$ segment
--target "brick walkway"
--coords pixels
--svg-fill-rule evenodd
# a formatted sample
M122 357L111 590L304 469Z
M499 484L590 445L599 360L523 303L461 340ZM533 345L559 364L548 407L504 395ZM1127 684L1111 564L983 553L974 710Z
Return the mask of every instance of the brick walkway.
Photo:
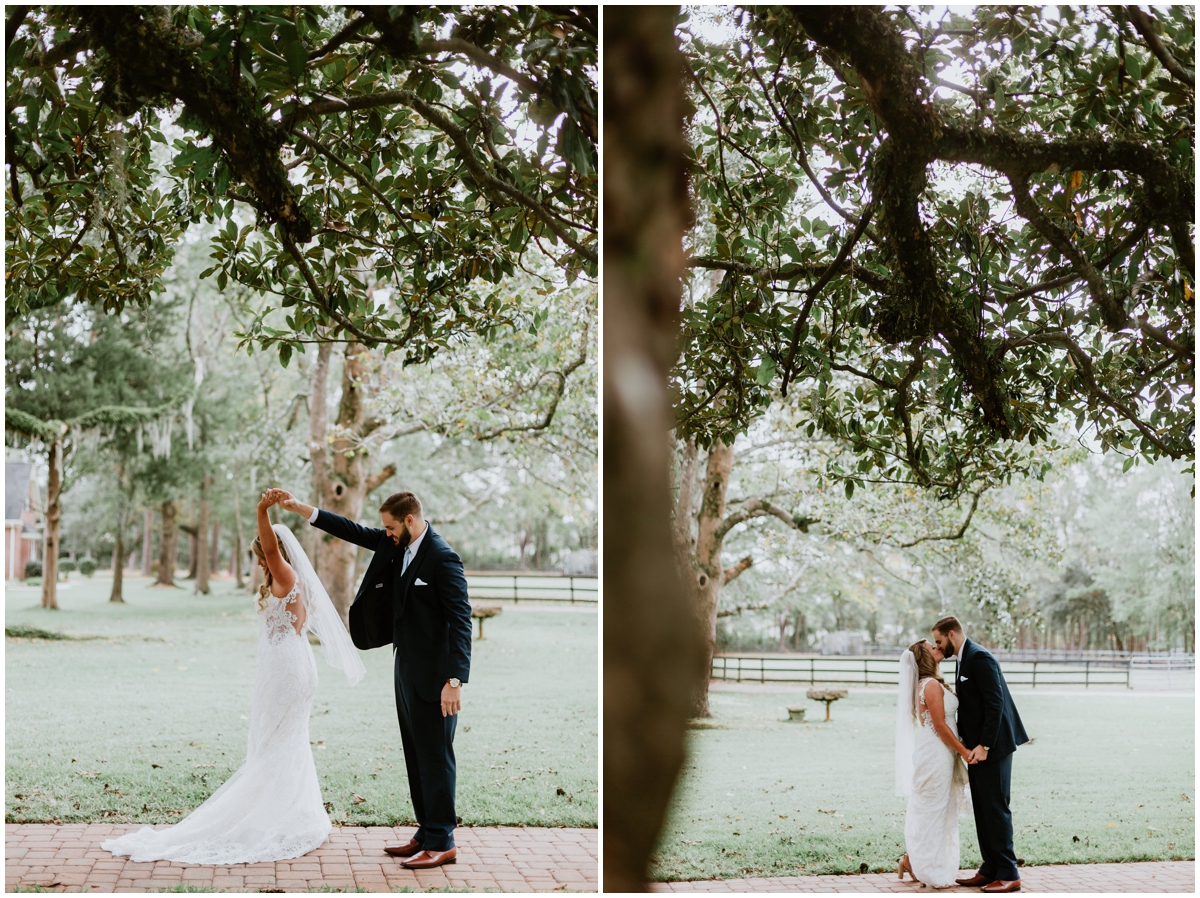
M216 867L196 866L163 861L136 863L99 848L101 842L141 825L77 824L5 824L6 890L34 884L62 891L118 892L177 889L183 884L237 891L302 891L324 887L387 891L406 887L410 890L596 891L598 886L598 831L594 829L499 827L462 827L455 831L459 852L456 864L419 872L407 870L383 852L384 845L407 841L413 827L336 827L324 845L300 858L270 863Z
M1109 864L1061 865L1021 868L1022 892L1130 893L1195 892L1195 861L1190 861ZM892 874L808 876L656 883L653 891L666 892L798 892L803 893L834 892L935 894L932 890L912 881L906 874L903 884ZM981 890L956 886L936 892L961 892L980 893ZM976 872L972 870L963 873L966 877Z

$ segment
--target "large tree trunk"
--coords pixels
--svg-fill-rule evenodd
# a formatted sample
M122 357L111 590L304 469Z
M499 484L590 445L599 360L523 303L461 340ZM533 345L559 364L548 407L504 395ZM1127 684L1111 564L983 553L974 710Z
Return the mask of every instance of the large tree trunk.
M709 452L699 514L695 552L695 565L693 571L700 615L705 635L706 672L710 672L716 647L717 616L724 579L722 560L723 533L721 529L725 516L727 493L734 455L732 447L717 440ZM694 716L704 718L711 716L708 697L709 677L705 676L698 684L694 704Z
M363 386L367 373L368 349L351 342L345 349L341 397L337 422L338 434L332 445L332 460L326 460L325 394L328 371L329 354L319 352L312 393L310 416L310 455L313 461L314 487L320 507L354 521L362 519L365 496L394 474L396 469L391 464L375 475L368 474L368 453L356 448L351 435L364 436L365 412ZM322 533L317 544L317 571L321 580L343 620L348 626L348 611L354 597L357 546Z
M63 464L63 449L61 437L52 442L48 455L48 471L47 494L44 527L43 579L41 607L51 609L57 609L56 591L58 570L58 562L61 534L61 507L60 496L62 484Z
M605 18L604 238L603 261L605 274L604 421L606 619L617 623L607 629L604 644L605 885L608 891L645 890L647 870L683 760L686 729L696 682L703 675L704 641L691 597L674 562L670 491L671 427L667 375L677 353L680 282L684 261L682 238L689 219L684 156L682 62L674 29L678 6L611 7Z
M174 578L179 531L176 523L177 510L175 500L167 500L161 504L161 526L159 568L155 585L168 586L175 586Z
M194 554L192 562L196 572L196 581L195 592L206 595L210 593L209 578L210 571L209 564L209 548L207 544L207 538L209 534L209 506L208 491L210 484L210 478L206 473L200 484L199 515L195 536L193 540Z
M693 533L695 484L698 461L698 449L694 440L688 440L683 446L679 469L676 500L673 523L674 528L673 533L677 551L685 569L690 562L694 550L695 538Z
M152 550L153 512L147 507L143 512L143 532L142 543L141 576L148 578L152 575L151 555Z

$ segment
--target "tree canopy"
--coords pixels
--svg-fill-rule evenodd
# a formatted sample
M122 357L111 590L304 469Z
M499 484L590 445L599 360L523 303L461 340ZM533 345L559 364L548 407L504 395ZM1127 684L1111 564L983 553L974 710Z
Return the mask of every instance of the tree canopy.
M1041 463L1029 447L1050 438L1060 416L1127 459L1194 458L1194 10L1180 5L1149 14L1132 7L979 7L967 13L895 7L753 7L720 15L693 9L681 25L692 109L688 125L697 223L691 234L691 295L683 307L683 351L675 372L678 430L703 445L741 433L774 399L803 383L807 413L798 425L853 445L858 463L832 471L853 486L874 479L917 483L951 496Z
M570 279L596 274L596 24L594 7L225 7L11 7L6 21L7 319L71 296L113 311L152 300L183 230L204 219L220 226L207 276L243 284L274 299L243 333L257 345L277 348L284 363L305 342L348 339L403 352L407 361L422 361L457 338L513 323L521 314L493 288L523 264L527 250L545 250Z

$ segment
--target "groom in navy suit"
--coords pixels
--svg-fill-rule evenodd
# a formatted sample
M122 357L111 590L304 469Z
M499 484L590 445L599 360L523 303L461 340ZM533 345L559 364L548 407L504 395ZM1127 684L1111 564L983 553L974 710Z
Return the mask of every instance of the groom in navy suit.
M935 642L946 658L957 656L955 691L959 701L957 720L961 741L971 751L968 773L982 863L976 876L955 881L963 886L982 886L985 893L1020 891L1020 881L1014 848L1010 796L1012 756L1018 746L1029 741L997 661L986 649L966 638L961 625L955 617L949 616L938 621L932 629Z
M463 685L469 678L472 630L467 584L460 558L424 519L420 501L412 492L399 492L387 498L379 510L384 528L369 528L335 514L308 506L289 496L281 505L307 518L317 528L375 553L349 611L350 634L357 648L370 649L392 644L395 654L394 683L398 717L411 797L418 828L407 844L384 848L389 855L405 858L401 865L413 869L425 869L455 862L457 852L454 843L456 765L453 744Z

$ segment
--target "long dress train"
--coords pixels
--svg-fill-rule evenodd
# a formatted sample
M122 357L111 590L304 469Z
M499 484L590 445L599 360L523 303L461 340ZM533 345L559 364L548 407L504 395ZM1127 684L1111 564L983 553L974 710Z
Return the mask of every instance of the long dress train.
M259 639L246 762L200 806L178 823L156 830L148 826L101 844L115 855L128 855L135 861L168 860L191 864L224 865L296 858L322 845L333 828L323 803L309 739L309 717L317 685L317 669L305 625L298 634L294 626L296 618L287 606L299 599L299 583L282 599L269 594L265 609L259 613Z

